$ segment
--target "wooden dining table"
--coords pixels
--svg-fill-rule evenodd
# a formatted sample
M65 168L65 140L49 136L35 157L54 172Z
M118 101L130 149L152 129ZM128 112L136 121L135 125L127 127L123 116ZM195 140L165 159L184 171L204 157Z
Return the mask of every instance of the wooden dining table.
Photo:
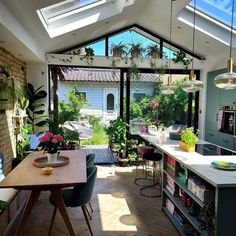
M50 191L53 198L65 223L70 234L74 236L75 232L69 216L66 209L60 190L65 187L69 187L84 183L87 181L86 163L86 155L83 150L73 150L69 151L61 151L59 154L69 158L69 164L59 167L54 168L51 175L43 175L40 168L33 165L35 159L44 156L42 151L40 152L33 152L28 155L19 165L8 174L4 180L0 182L0 188L13 188L23 190L31 190L30 195L23 212L15 233L15 236L22 235L23 229L31 212L34 205L38 199L41 191Z

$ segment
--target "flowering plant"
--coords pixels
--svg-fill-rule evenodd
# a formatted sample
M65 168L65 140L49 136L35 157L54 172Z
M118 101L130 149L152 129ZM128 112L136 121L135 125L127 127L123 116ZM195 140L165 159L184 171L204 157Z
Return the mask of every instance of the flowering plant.
M62 136L58 134L54 134L51 132L46 132L43 136L39 138L39 141L44 144L44 150L49 153L55 153L57 152L58 148L63 140L63 138Z

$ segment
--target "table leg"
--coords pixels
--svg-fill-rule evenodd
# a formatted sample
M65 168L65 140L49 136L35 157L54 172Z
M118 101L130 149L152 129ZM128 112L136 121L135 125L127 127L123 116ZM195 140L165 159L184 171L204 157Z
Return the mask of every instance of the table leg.
M76 235L74 230L70 219L68 215L64 201L62 197L59 189L52 189L51 192L52 196L55 201L57 206L64 221L71 236L75 236Z
M23 229L26 223L28 217L36 201L37 201L41 191L39 190L32 190L32 191L25 207L19 223L17 229L15 233L15 236L21 236L22 234Z

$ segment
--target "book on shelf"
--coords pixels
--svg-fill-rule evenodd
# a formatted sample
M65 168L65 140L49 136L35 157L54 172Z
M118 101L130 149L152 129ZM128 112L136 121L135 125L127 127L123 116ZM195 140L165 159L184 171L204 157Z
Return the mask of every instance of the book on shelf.
M173 215L173 214L175 210L175 206L171 201L171 200L167 198L166 201L166 207L171 214Z
M166 185L166 189L173 195L175 194L175 188L170 187L172 186Z

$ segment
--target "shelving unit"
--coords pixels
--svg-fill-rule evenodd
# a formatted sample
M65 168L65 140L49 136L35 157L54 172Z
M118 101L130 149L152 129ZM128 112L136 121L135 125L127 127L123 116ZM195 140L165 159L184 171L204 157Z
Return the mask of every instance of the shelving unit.
M166 206L166 199L169 199L174 205L176 210L181 212L181 214L185 217L187 224L191 224L192 226L195 230L197 234L207 236L209 235L207 231L206 230L202 228L202 222L199 221L198 217L194 216L189 213L189 210L181 199L179 195L179 192L181 188L184 192L184 193L188 195L194 203L198 204L199 208L199 209L203 209L207 205L202 201L193 193L189 190L187 184L182 183L179 179L178 177L178 173L180 169L179 163L175 160L175 172L174 174L170 174L167 170L167 156L168 155L164 154L163 163L163 190L162 205L162 209L167 215L170 219L172 223L173 223L180 234L181 235L186 235L185 231L184 230L184 224L182 225L175 219L174 214L171 213ZM167 181L167 177L172 179L174 181L175 187L175 191L176 192L172 193L166 188L166 185L168 185ZM173 158L169 156L168 158ZM200 215L200 210L199 213Z

